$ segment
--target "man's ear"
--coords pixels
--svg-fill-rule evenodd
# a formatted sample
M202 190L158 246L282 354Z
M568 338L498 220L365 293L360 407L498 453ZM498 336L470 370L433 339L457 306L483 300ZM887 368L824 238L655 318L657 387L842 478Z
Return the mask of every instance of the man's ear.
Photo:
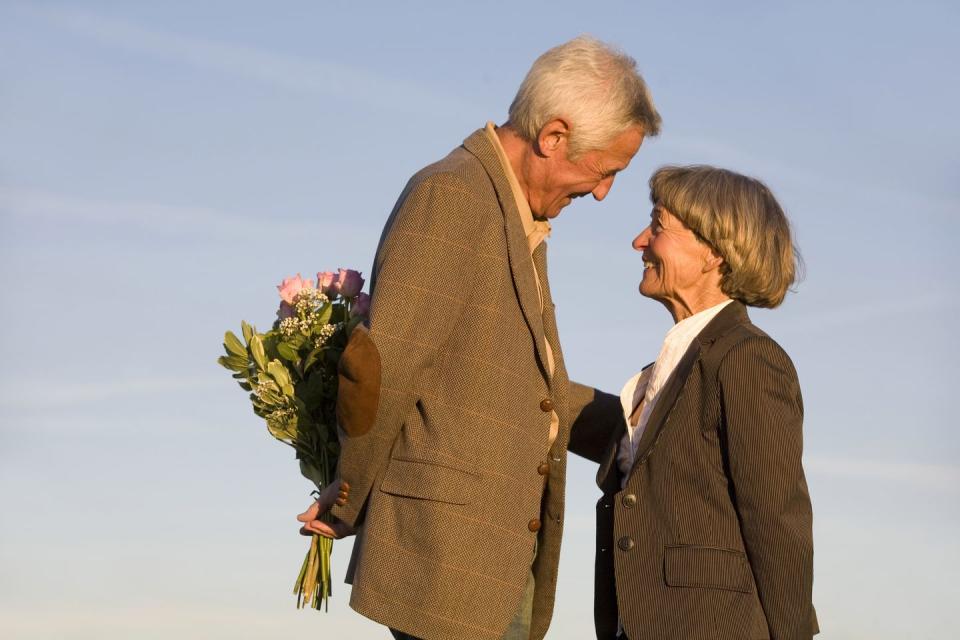
M538 152L545 157L550 157L559 153L566 154L570 131L570 127L567 121L561 118L556 118L549 121L541 128L537 138L537 142Z

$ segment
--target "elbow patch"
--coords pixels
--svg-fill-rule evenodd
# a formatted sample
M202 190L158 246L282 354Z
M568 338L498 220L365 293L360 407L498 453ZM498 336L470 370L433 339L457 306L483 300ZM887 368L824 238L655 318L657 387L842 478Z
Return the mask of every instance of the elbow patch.
M366 328L361 324L352 332L338 365L338 388L336 414L340 428L350 437L362 436L372 429L378 410L381 380L381 362L380 355Z

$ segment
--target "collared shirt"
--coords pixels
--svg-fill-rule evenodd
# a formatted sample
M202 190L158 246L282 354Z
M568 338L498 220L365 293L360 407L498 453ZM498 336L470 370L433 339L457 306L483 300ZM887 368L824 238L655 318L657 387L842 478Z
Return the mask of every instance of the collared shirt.
M706 326L731 300L730 299L693 315L675 324L667 333L655 363L629 379L623 388L620 395L622 408L627 422L627 430L620 442L617 453L617 462L621 475L621 488L625 487L634 464L637 446L661 391L695 338ZM639 407L639 418L635 426L631 424L631 419Z
M496 150L498 158L510 186L527 240L529 249L532 257L533 251L551 234L551 226L549 222L534 219L531 209L498 136L493 122L487 122L485 129L486 134ZM552 346L544 335L548 373L552 378L555 366ZM548 444L552 444L557 436L559 425L559 418L555 411L551 411L551 422L548 440ZM543 313L543 297L540 277L534 264L533 269L536 282L541 314Z
M535 219L510 162L496 132L496 127L493 122L487 122L485 132L494 146L511 188L520 215L520 219L526 236L531 254L542 241L551 234L552 227L548 221Z

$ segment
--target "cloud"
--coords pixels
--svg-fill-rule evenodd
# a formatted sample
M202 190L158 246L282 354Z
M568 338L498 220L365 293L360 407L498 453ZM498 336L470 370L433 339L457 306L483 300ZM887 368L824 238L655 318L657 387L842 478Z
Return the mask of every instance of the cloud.
M198 234L246 238L288 235L292 237L314 234L317 238L324 233L349 233L351 228L345 223L298 221L276 216L251 217L199 206L170 205L138 201L98 200L0 184L0 220L18 219L33 222L72 223L110 227L124 227L146 232L159 232L175 235L185 234L195 238Z
M846 327L863 327L865 319L894 318L900 316L907 318L941 313L951 309L957 309L958 303L955 294L941 291L917 292L909 297L900 297L866 300L853 304L836 308L821 308L816 311L804 313L799 311L792 313L786 320L778 314L777 334L784 335L790 333L801 334L807 336L817 332L833 331ZM775 311L751 310L751 314L761 317L765 313L778 313Z
M257 48L153 30L133 23L79 10L50 6L22 8L24 12L51 25L105 45L178 62L192 67L247 79L296 93L328 96L367 104L379 109L424 114L444 115L474 111L474 105L457 98L411 82L399 80L354 66L281 54Z
M176 376L169 377L122 378L114 380L84 382L47 380L43 382L20 382L13 380L4 380L0 394L0 410L54 410L92 404L98 404L129 396L160 396L177 393L209 393L210 389L223 389L229 380L215 379L211 376L195 377Z
M11 607L0 609L0 623L10 637L95 639L114 638L166 638L199 639L249 637L278 637L304 635L308 632L307 616L297 616L275 604L275 598L269 593L256 600L250 597L241 605L224 605L210 602L162 601L141 586L137 588L129 587L121 595L102 593L111 602L108 606L89 605L59 607L56 615L50 615L48 610L31 600L26 607L15 610ZM373 623L349 614L347 610L338 612L323 622L330 633L342 637L355 637L357 632L368 631L368 637L374 637ZM226 588L214 579L210 588ZM203 563L203 559L188 557L183 560ZM137 600L155 600L154 604L144 605ZM338 596L349 589L342 586Z
M656 140L657 153L675 163L701 163L714 164L755 176L768 183L779 198L789 191L792 201L782 202L796 222L809 218L811 231L841 212L846 217L889 220L891 215L900 216L905 212L939 223L954 223L960 212L960 202L955 196L937 194L922 188L915 181L881 181L871 172L838 171L832 164L811 162L809 157L782 153L781 149L748 150L752 145L734 142L726 138L698 134L693 136L681 132ZM863 159L867 167L872 159Z
M832 478L860 479L885 482L927 490L937 490L960 494L960 466L940 464L907 462L881 461L844 457L810 456L804 458L804 469L812 476L826 476Z

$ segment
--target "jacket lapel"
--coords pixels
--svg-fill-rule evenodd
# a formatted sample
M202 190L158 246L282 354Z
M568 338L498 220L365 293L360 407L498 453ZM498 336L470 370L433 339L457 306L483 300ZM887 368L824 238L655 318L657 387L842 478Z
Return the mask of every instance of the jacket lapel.
M631 472L647 458L670 413L677 401L697 360L699 359L701 351L699 342L695 339L685 353L661 390L637 446L634 462Z
M627 422L630 416L624 416L624 420L620 421L604 452L601 457L600 464L597 475L597 484L603 489L606 482L614 482L608 477L615 462L618 449L620 443L626 430ZM641 369L641 374L651 368L654 363L649 363ZM635 411L636 406L630 408ZM613 474L614 479L618 474ZM617 490L620 488L617 484Z
M637 452L633 468L634 469L649 457L660 434L666 426L670 414L680 396L695 365L715 341L734 327L748 320L745 305L734 300L718 313L695 338L660 393L637 447Z
M658 437L666 426L671 412L678 400L696 363L709 351L710 345L733 328L750 321L743 303L734 301L722 310L700 333L693 341L659 395L656 406L651 414L637 447L637 453L631 473L650 456ZM625 424L613 437L601 463L597 478L598 486L607 491L619 491L619 485L613 487L611 477L616 458L616 452L625 430Z
M480 129L464 140L464 148L480 160L494 187L503 213L509 263L522 312L536 344L537 355L545 378L549 381L545 342L544 329L532 259L527 241L509 182L503 170L496 150L486 136L484 130Z

